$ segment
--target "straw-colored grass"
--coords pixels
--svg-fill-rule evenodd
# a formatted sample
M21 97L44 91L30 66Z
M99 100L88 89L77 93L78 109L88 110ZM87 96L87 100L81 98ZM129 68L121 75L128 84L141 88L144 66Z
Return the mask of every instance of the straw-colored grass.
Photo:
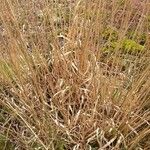
M78 0L33 0L0 0L0 149L5 150L146 150L150 149L150 78L150 67L149 63L150 57L150 4L149 0Z

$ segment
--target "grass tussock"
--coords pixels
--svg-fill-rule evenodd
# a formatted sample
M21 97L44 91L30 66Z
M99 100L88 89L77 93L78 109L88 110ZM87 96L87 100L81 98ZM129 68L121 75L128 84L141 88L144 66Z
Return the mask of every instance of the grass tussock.
M149 141L150 137L150 67L149 63L150 57L150 4L148 0L92 0L87 2L86 0L77 0L73 1L65 0L37 0L33 1L25 0L1 0L0 3L0 149L35 150L146 150L150 149Z

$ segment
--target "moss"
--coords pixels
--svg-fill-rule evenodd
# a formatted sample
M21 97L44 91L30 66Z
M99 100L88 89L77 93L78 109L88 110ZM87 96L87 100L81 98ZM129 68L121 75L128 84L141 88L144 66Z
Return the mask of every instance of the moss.
M125 39L120 42L118 42L118 34L116 30L109 27L107 27L102 33L102 38L104 42L104 46L102 50L102 51L107 52L112 52L118 47L124 54L124 52L127 53L125 52L131 53L135 53L140 52L144 50L144 46L143 45L145 44L146 40L146 33L138 33L138 35L136 35L135 40L130 39L134 37L131 37L134 35L134 31L133 30L128 32L125 38Z
M121 49L125 52L133 53L136 52L140 52L144 50L144 46L143 46L139 44L133 40L128 39L124 39L126 40L123 40Z
M134 53L132 54L142 52L144 50L144 46L140 44L133 40L129 39L123 39L125 40L121 41L121 43L117 42L109 42L103 47L102 51L105 52L114 52L117 47L124 53Z

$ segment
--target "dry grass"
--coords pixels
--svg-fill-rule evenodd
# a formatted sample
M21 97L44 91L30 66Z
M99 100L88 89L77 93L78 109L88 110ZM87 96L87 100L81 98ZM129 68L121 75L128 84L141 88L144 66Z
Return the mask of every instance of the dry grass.
M150 149L149 141L150 137L150 67L149 62L150 52L150 5L149 0L92 0L87 2L86 0L77 0L73 1L65 0L37 0L33 1L25 0L0 0L0 64L0 149L33 150L137 150L146 150Z

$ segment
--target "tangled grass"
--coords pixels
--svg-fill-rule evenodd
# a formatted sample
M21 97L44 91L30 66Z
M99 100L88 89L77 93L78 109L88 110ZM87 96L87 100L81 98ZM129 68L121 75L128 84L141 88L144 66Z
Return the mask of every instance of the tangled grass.
M92 0L88 1L84 0L76 0L72 1L66 0L30 0L1 0L0 3L0 103L0 149L5 150L100 150L146 150L150 149L150 81L150 67L149 63L150 57L150 5L149 0Z

